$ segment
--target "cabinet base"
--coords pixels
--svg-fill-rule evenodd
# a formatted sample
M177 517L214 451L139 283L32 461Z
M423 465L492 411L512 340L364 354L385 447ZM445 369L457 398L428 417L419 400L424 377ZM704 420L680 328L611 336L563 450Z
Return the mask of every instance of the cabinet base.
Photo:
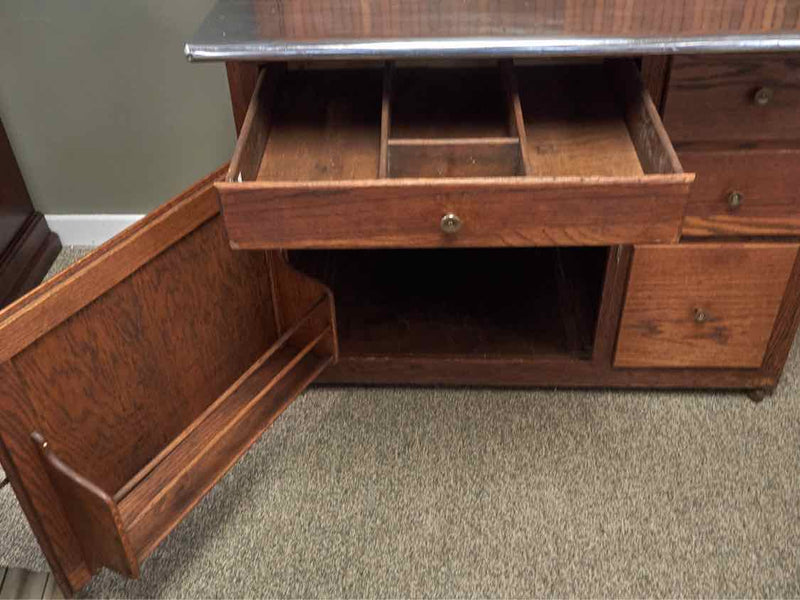
M34 287L43 279L61 249L61 244L57 235L51 232L42 214L34 211L28 218L14 239L0 258L0 307L9 303Z

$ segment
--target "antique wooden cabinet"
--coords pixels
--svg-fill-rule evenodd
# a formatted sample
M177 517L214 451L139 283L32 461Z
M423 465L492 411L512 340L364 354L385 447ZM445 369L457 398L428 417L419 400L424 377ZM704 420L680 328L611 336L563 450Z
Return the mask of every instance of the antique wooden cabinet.
M304 388L313 382L712 388L742 389L759 397L776 386L800 319L800 203L795 192L800 165L800 12L794 2L708 2L677 6L651 2L508 2L489 7L417 2L398 12L390 2L289 3L222 0L186 51L192 60L226 60L239 142L230 163L0 313L0 373L2 377L0 459L63 591L73 594L102 566L135 578L142 562Z

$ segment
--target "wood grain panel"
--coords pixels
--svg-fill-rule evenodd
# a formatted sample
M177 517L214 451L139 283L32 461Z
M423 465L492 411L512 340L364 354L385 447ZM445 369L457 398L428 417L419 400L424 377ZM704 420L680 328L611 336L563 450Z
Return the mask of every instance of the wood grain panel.
M170 455L153 475L136 488L119 506L130 532L131 542L141 560L150 555L156 546L234 464L241 456L331 361L331 357L324 358L308 353L309 346L303 354L286 348L278 351L285 356L274 356L252 375L246 385L231 396L225 407L227 421L215 428L199 428L193 438L206 434L205 439L191 439L179 447L175 457ZM159 476L166 473L168 480Z
M111 495L232 382L271 344L276 335L267 264L262 255L229 251L210 182L221 173L216 172L0 313L2 340L2 381L0 433L5 449L3 467L14 475L14 488L56 574L63 573L65 593L75 591L87 581L90 571L29 434L38 430L68 465L76 465L104 492Z
M184 193L150 213L147 218L137 222L56 276L0 312L0 335L5 342L0 348L0 362L7 360L96 299L150 260L208 220L218 214L219 208L213 193L209 193L210 185L224 173L227 168L222 168L206 177Z
M644 172L649 174L658 173L666 174L673 173L683 173L683 169L654 103L645 87L633 62L629 60L616 60L606 62L618 101L623 108L628 132Z
M67 465L80 465L82 474L112 494L203 410L267 348L275 336L266 263L261 256L227 251L222 223L215 219L184 239L97 300L11 361L40 420L40 431Z
M261 163L257 178L261 180L276 181L330 180L343 179L372 179L378 177L379 169L381 121L382 73L378 70L321 70L317 71L292 71L286 74L277 95L272 113L271 130L262 159L260 155L253 155L253 160ZM244 126L240 143L253 135L250 128ZM244 172L243 180L256 179ZM256 120L253 129L259 125Z
M664 122L674 143L698 141L800 140L800 58L795 54L695 56L677 56L673 59L669 89L664 112ZM769 88L774 96L762 107L755 100L755 93L762 88Z
M677 240L678 230L692 175L652 176L636 180L575 178L546 181L518 179L406 180L377 180L372 182L315 184L217 183L232 247L241 249L304 248L446 247L566 245L603 245L637 242L673 242ZM441 217L448 213L456 213L463 221L463 228L455 235L444 234L440 228Z
M290 41L327 40L371 40L377 38L474 37L519 35L524 36L587 35L637 36L750 34L800 30L800 12L796 0L688 0L684 2L655 0L506 0L500 3L475 0L409 0L401 3L390 0L296 0L289 2L278 0L261 0L253 5L253 28L258 38Z
M516 69L522 113L524 117L531 173L540 176L641 176L644 172L623 117L623 106L614 96L607 72L599 65L557 65L550 66L521 66Z
M448 140L393 140L389 142L389 177L400 178L500 177L508 177L524 173L523 161L520 150L520 141L516 138L471 138L460 140L456 139Z
M618 367L739 367L757 368L761 366L798 250L798 244L699 244L667 247L645 246L635 248L614 363Z
M700 151L685 151L681 153L681 159L686 169L697 174L689 199L683 226L683 235L695 237L800 235L800 149L756 149L706 152ZM741 193L741 204L733 209L729 204L729 197L732 192Z

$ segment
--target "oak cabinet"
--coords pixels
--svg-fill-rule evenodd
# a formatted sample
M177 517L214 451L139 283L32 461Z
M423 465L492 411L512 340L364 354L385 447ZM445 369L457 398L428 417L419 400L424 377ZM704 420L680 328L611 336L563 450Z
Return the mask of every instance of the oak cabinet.
M236 65L228 71L241 132L232 161L0 313L0 374L3 380L0 461L63 590L76 592L103 566L135 578L153 550L295 398L312 382L768 389L776 385L800 319L800 272L795 212L786 182L743 192L748 203L732 230L717 203L722 178L748 175L738 156L719 161L714 149L675 148L632 60L519 63L490 61L436 65L370 64ZM777 177L794 156L772 148L765 159ZM679 155L698 168L700 181L684 171ZM689 237L714 237L700 244Z

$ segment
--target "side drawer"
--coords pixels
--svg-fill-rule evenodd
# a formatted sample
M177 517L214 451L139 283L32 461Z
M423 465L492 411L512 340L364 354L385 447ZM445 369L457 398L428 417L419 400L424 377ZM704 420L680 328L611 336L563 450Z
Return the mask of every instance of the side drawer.
M225 182L216 183L232 248L244 249L551 246L598 245L676 241L693 175L685 175L651 100L643 88L634 64L628 60L603 63L521 66L487 61L483 67L341 69L280 71L276 66L262 72Z
M759 368L762 364L775 321L797 256L798 244L690 244L671 246L639 246L635 248L621 321L614 367L696 367Z
M690 195L682 232L686 237L800 235L800 149L764 150L758 149L711 152L689 151L680 153L682 163L697 176Z
M701 56L676 56L673 60L664 114L664 122L674 143L697 141L713 141L800 140L800 59L796 55L778 54Z

